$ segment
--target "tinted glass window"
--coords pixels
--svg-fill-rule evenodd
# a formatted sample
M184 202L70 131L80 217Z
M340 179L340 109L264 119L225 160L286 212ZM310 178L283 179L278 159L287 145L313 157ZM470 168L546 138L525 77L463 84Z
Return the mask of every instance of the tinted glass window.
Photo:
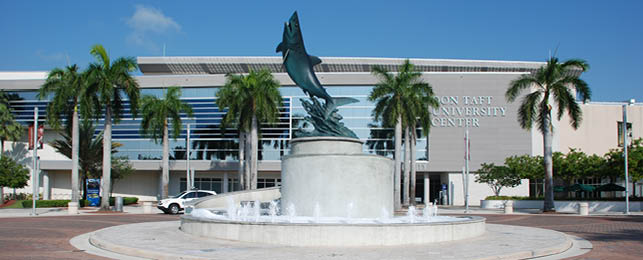
M212 195L212 194L204 192L198 192L198 194L199 198L200 198Z
M196 198L197 198L197 193L195 192L190 192L186 194L183 198L183 199Z

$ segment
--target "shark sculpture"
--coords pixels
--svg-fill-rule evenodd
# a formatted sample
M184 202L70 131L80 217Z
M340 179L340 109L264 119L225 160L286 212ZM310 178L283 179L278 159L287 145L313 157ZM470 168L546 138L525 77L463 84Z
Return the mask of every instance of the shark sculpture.
M315 56L308 55L305 49L297 12L294 12L289 21L285 23L282 42L277 46L276 52L282 52L283 63L286 70L291 79L309 96L312 102L300 98L303 108L309 113L304 119L313 125L315 129L311 132L300 129L294 133L298 136L335 136L357 138L356 134L349 129L341 122L342 116L338 114L337 106L358 102L357 99L344 97L334 98L330 96L321 84L315 74L313 67L321 63L321 59ZM317 98L325 100L324 104L320 103Z
M276 47L276 52L282 52L283 63L289 76L305 93L311 97L317 97L326 100L326 108L329 114L335 108L342 105L358 102L357 99L344 97L334 98L329 95L319 81L314 72L313 67L321 63L321 59L315 56L308 55L305 49L297 12L294 12L289 21L284 24L283 41Z

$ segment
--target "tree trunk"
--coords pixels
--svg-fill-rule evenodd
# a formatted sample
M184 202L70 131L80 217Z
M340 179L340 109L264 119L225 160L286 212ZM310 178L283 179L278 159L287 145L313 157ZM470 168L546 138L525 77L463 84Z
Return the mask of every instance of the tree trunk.
M0 155L4 154L4 141L5 141L4 139L0 139Z
M240 130L239 133L239 168L238 170L239 190L245 190L245 149L246 143L245 145L246 140L245 135L246 135L244 131Z
M257 170L258 162L258 121L256 115L253 115L252 119L251 138L251 149L252 153L251 160L251 172L250 189L257 189L257 182L258 168Z
M400 210L401 208L401 175L401 147L402 135L401 116L398 116L395 126L394 153L394 159L395 163L394 168L394 210Z
M5 203L4 196L4 187L0 186L0 205Z
M110 210L109 197L112 195L108 192L111 190L111 143L112 136L111 134L112 128L112 122L111 107L108 103L105 110L105 122L103 144L103 153L101 189L103 193L101 200L101 210Z
M416 144L417 140L416 135L416 129L412 129L411 132L410 149L411 153L410 160L411 158L410 167L411 180L410 189L410 196L411 204L414 205L416 204L416 199L415 201L416 193L416 184L417 180L416 175Z
M253 155L252 156L251 145L251 141L252 137L249 132L245 132L245 141L244 146L245 144L244 150L245 154L244 173L244 190L249 190L251 181L250 175L251 171L251 162Z
M168 198L169 174L169 145L168 128L168 124L167 119L164 120L163 137L163 142L162 173L161 180L162 178L162 190L161 195L162 199Z
M72 117L72 151L71 155L72 159L71 184L71 192L72 190L71 199L72 202L79 202L79 136L78 107L74 105L74 109Z
M543 133L544 155L545 181L545 186L544 203L543 212L554 212L555 210L554 200L553 183L553 169L552 146L552 135L551 114L548 110L544 112L548 114L543 118L544 129L545 128Z
M409 127L405 127L404 134L405 134L404 139L404 165L403 188L403 205L408 207L410 200L410 196L409 192L410 188L410 155L411 151L410 150L410 134Z

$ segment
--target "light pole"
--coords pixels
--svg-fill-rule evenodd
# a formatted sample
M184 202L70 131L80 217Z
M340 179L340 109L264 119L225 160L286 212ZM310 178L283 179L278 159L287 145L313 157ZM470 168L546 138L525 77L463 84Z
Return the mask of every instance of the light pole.
M624 154L624 161L625 183L625 197L626 207L625 214L630 214L629 207L629 185L628 162L628 147L627 124L627 106L631 106L635 104L635 99L630 99L628 103L622 105L623 113L623 121L622 126Z

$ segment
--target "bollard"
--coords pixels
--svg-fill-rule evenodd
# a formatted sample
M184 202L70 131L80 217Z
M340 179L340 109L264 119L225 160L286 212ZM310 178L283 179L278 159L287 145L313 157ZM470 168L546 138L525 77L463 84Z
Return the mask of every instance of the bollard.
M123 211L123 197L119 196L117 196L116 198L115 196L115 201L114 205L115 205L114 211L121 212Z
M505 202L504 213L507 214L513 214L513 201L510 200Z
M143 201L143 210L144 214L151 214L153 213L152 209L153 203L149 201L145 201L144 203Z
M579 205L579 215L581 215L585 216L589 215L589 203L587 202L580 202Z
M78 214L78 202L69 202L68 205L68 214L70 215L74 215Z

